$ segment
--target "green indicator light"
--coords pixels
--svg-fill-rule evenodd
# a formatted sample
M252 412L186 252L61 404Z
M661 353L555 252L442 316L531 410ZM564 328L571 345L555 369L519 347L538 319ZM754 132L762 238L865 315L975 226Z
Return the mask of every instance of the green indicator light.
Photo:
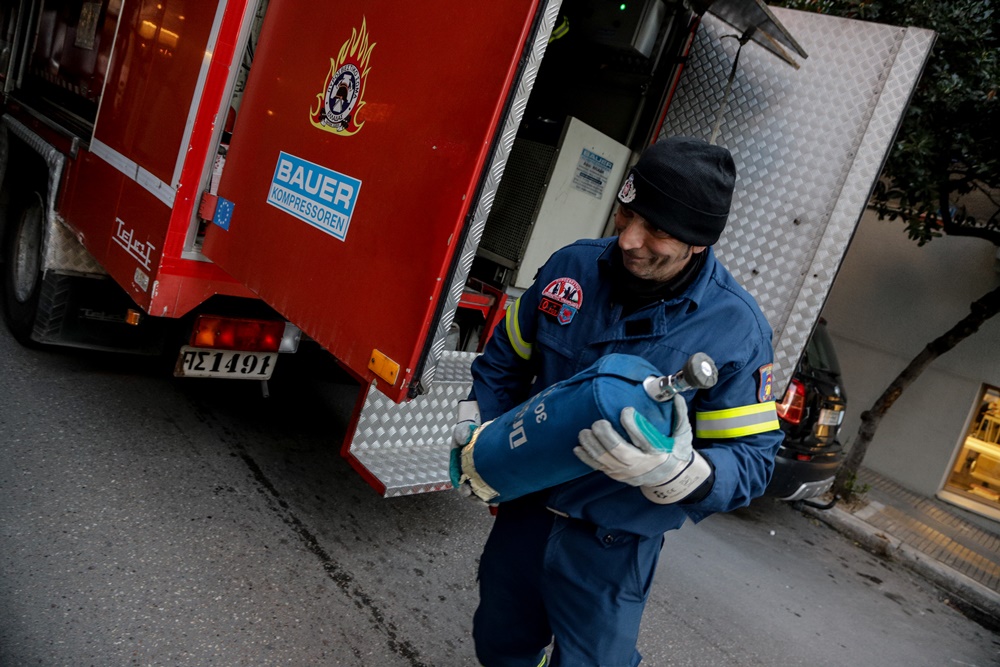
M625 3L621 3L619 7L620 10L623 11L626 9L626 5Z

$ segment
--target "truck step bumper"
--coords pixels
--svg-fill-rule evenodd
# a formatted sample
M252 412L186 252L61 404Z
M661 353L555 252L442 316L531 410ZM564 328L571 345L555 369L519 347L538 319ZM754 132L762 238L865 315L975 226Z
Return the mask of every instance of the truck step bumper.
M449 478L449 460L453 428L458 402L467 398L472 385L471 364L478 354L470 352L445 351L438 364L430 392L403 404L394 403L377 390L370 387L361 405L352 440L349 433L343 452L345 457L371 485L385 497L391 497L451 489Z

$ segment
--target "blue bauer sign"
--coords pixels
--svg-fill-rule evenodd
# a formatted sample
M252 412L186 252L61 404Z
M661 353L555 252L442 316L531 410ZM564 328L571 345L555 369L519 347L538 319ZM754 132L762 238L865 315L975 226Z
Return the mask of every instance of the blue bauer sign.
M359 180L281 151L267 196L267 203L340 240L345 240L361 184Z

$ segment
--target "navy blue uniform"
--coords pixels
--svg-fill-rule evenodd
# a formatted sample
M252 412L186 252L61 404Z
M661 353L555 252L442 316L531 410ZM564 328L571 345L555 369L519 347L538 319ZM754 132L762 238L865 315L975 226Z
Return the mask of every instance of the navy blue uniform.
M772 358L771 329L755 302L716 259L710 247L697 277L680 296L650 304L622 317L622 306L612 302L609 275L614 238L577 242L556 252L538 272L534 284L511 306L480 357L473 363L473 398L478 401L483 422L495 418L554 383L569 378L609 353L628 353L646 358L665 375L680 370L693 352L705 352L715 360L720 376L715 387L686 394L695 435L694 446L715 468L712 489L694 502L663 505L652 503L637 489L597 472L501 506L480 565L481 603L476 615L474 635L480 660L488 667L539 665L552 632L557 637L553 661L576 665L633 665L639 662L635 641L664 532L680 527L688 517L697 522L715 512L737 509L763 493L772 472L774 455L782 439L771 394Z

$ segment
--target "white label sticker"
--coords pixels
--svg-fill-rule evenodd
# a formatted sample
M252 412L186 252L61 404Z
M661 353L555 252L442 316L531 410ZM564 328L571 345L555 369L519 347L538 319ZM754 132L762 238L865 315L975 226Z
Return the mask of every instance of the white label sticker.
M148 290L149 284L149 276L139 268L136 268L133 279L136 284L145 292L149 291Z
M578 162L575 174L572 180L573 185L576 189L591 195L598 199L602 199L604 191L614 164L605 158L587 149L583 149Z

